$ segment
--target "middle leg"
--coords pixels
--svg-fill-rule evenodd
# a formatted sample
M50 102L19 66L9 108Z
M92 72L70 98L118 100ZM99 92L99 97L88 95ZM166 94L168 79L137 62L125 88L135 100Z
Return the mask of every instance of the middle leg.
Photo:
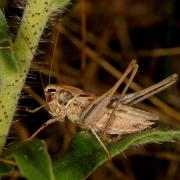
M37 136L37 134L38 134L44 129L51 124L52 124L59 121L57 118L52 118L50 119L46 122L37 130L33 133L34 134L30 136L32 137L28 138L28 140L31 140Z

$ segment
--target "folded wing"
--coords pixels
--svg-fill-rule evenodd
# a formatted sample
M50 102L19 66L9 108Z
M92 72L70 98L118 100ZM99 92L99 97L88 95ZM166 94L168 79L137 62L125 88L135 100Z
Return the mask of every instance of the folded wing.
M141 131L151 126L151 125L155 123L151 121L158 120L159 118L158 116L148 112L132 107L120 104L118 107L118 109L115 113L114 118L112 122L108 128L106 132L108 134L120 135L133 133ZM96 123L94 129L95 127L96 131L102 131L108 121L113 109L111 108L106 108L103 115L100 118Z

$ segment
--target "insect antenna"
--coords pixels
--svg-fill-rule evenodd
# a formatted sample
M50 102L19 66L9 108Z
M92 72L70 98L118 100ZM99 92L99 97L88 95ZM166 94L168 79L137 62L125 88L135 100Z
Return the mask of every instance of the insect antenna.
M47 103L47 99L44 92L44 88L45 88L42 76L41 72L39 70L39 72L41 83L43 90L43 94L45 98L45 104L42 105L38 107L33 110L31 110L27 108L26 107L26 111L33 113L38 111L43 108L47 110L49 113L49 107ZM22 32L21 35L29 48L29 49L33 56L34 56L34 52L33 54L32 50L29 45L26 39L23 34Z
M39 72L41 83L43 90L43 96L44 94L46 104L44 106L48 108L48 112L50 112L50 109L48 105L47 97L45 96L45 92L44 91L45 87L43 79L42 74L43 73Z
M4 47L0 47L0 50L6 49L10 49L12 47L10 46L2 46Z
M87 36L87 22L86 13L85 0L81 0L81 30L82 46L81 61L81 69L84 71L87 64L86 53Z
M56 50L59 37L60 29L60 27L61 23L60 25L61 19L61 15L58 22L57 33L56 34L55 41L53 50L52 59L51 57L51 62L49 72L49 77L48 84L51 84L51 77L53 65L54 61L55 53Z

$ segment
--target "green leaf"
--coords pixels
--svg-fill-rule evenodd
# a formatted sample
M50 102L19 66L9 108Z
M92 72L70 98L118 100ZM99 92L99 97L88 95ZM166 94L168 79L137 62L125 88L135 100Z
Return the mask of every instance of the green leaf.
M1 69L0 67L1 79L3 75L4 76L5 76L12 73L13 72L18 72L19 69L15 58L14 55L13 48L13 44L10 38L9 37L9 32L8 25L5 18L3 13L0 8L0 55Z
M41 141L36 139L32 141L28 141L20 144L17 144L11 148L10 152L8 153L11 155L9 156L14 158L22 174L29 180L36 180L34 179L41 180L55 180L53 172L52 163L48 153L45 144Z
M57 9L57 7L63 9L64 9L64 8L67 4L71 2L70 0L52 0L52 10Z
M12 170L13 167L2 162L0 162L0 176L2 176Z
M107 155L97 140L95 139L90 135L86 133L78 133L73 139L68 151L65 153L63 157L59 159L56 163L55 175L57 180L79 180L83 179L89 175L99 166L104 163L107 159ZM151 131L147 131L140 134L129 137L114 143L111 143L107 146L112 156L113 157L118 154L119 154L130 146L149 143L160 142L170 141L180 139L180 131L176 130L163 131L161 130L155 130Z

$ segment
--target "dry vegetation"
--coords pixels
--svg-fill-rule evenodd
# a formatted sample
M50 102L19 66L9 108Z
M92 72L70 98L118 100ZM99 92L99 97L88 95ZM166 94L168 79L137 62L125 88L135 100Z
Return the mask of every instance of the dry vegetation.
M46 41L41 43L30 72L19 104L19 109L12 127L12 132L16 132L10 138L26 139L44 122L50 118L46 110L42 110L34 114L30 114L22 111L23 107L34 108L38 106L44 104L43 89L40 76L41 73L44 86L48 84L50 67L53 59L51 75L51 83L67 84L79 87L89 92L99 94L104 92L112 86L133 58L137 58L140 68L128 92L136 91L159 81L173 73L180 73L180 52L179 19L178 0L174 1L132 0L80 0L74 4L70 5L58 23L52 25L53 21L50 22L53 29L47 28L42 40ZM179 155L180 147L178 143L165 143L162 145L156 144L133 148L115 158L112 162L108 162L92 174L88 179L120 179L124 180L157 179L172 180L180 178L179 173L180 167L179 165L180 159ZM157 127L180 128L180 95L179 91L180 85L178 81L174 86L145 102L138 105L141 108L159 115L160 120L156 125ZM45 129L38 137L46 140L51 154L55 158L65 150L71 138L79 129L67 121L65 124L57 124ZM7 9L7 13L14 14L12 11L18 12L18 10L11 7L11 2ZM13 20L10 25L13 30ZM39 54L41 50L44 54Z

